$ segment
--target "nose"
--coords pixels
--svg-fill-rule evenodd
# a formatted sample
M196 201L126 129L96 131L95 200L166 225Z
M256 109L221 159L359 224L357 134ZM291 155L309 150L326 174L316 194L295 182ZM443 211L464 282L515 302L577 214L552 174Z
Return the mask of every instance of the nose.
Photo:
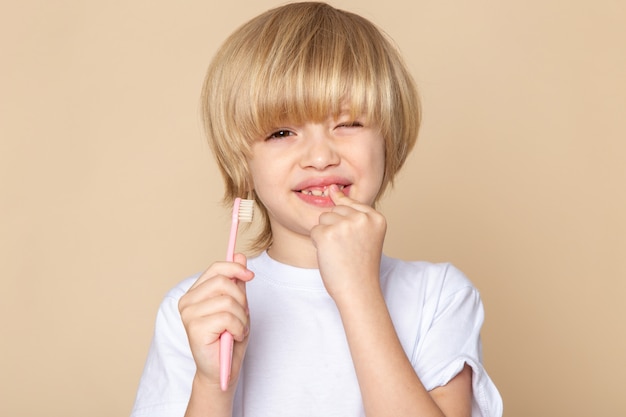
M311 129L304 142L304 148L301 160L301 166L304 168L312 168L316 170L323 170L329 167L338 165L341 159L337 147L331 134L321 128L316 129Z

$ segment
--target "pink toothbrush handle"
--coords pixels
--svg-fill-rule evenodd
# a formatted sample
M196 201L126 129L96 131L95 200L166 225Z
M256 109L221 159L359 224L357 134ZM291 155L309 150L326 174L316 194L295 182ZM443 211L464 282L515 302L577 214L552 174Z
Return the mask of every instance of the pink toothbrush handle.
M228 331L224 331L220 336L220 349L219 353L220 359L220 384L222 391L227 391L229 383L232 365L233 346L234 342L233 336ZM232 221L228 246L227 250L226 261L233 262L239 218L239 208L241 200L240 198L236 198L233 206Z
M227 330L221 334L220 339L220 383L222 391L226 391L228 389L228 385L230 378L232 363L233 346L234 342L233 336Z

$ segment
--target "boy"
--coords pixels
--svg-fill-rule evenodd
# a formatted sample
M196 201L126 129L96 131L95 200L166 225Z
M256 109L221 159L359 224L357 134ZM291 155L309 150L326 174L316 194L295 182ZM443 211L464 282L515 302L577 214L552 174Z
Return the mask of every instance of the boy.
M479 294L467 279L453 266L395 260L381 254L387 222L373 207L404 162L415 143L419 126L419 105L416 87L397 51L375 26L365 19L322 3L296 3L273 9L248 22L227 39L209 66L203 93L204 117L208 137L226 183L225 202L244 196L255 200L255 214L265 226L252 245L257 256L250 259L239 253L233 262L215 262L202 274L182 282L168 293L160 308L153 341L132 416L407 416L501 416L501 398L482 366L479 334L484 314ZM230 385L222 392L219 381L219 335L228 330L235 338Z

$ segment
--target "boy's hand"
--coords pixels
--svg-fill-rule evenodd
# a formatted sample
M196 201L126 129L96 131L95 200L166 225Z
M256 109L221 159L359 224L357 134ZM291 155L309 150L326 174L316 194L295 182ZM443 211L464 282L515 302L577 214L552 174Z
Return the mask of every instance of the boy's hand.
M254 276L253 272L246 268L247 260L243 254L236 254L233 262L217 262L211 265L179 300L179 310L188 337L191 350L197 368L196 378L203 379L206 384L214 385L219 390L219 337L226 330L233 334L235 342L233 352L231 386L236 386L237 379L248 340L249 328L249 318L245 288L245 283L251 280Z
M367 205L358 202L344 195L334 184L330 189L330 196L336 206L330 211L322 214L319 219L319 224L311 230L311 237L317 249L318 265L327 290L336 302L357 295L359 291L380 290L379 278L381 258L384 238L386 231L386 221L383 215Z

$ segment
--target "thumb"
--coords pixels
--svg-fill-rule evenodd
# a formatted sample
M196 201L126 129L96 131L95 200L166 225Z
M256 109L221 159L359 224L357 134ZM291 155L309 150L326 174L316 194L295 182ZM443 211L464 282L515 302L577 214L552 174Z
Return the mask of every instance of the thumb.
M243 266L245 270L244 274L236 276L239 278L235 281L239 284L237 285L242 285L245 289L245 283L253 279L254 277L254 273L247 269L247 258L244 254L236 253L233 258L233 261Z
M233 261L242 265L245 267L247 267L247 258L244 254L240 253L236 253L235 255L234 253Z

